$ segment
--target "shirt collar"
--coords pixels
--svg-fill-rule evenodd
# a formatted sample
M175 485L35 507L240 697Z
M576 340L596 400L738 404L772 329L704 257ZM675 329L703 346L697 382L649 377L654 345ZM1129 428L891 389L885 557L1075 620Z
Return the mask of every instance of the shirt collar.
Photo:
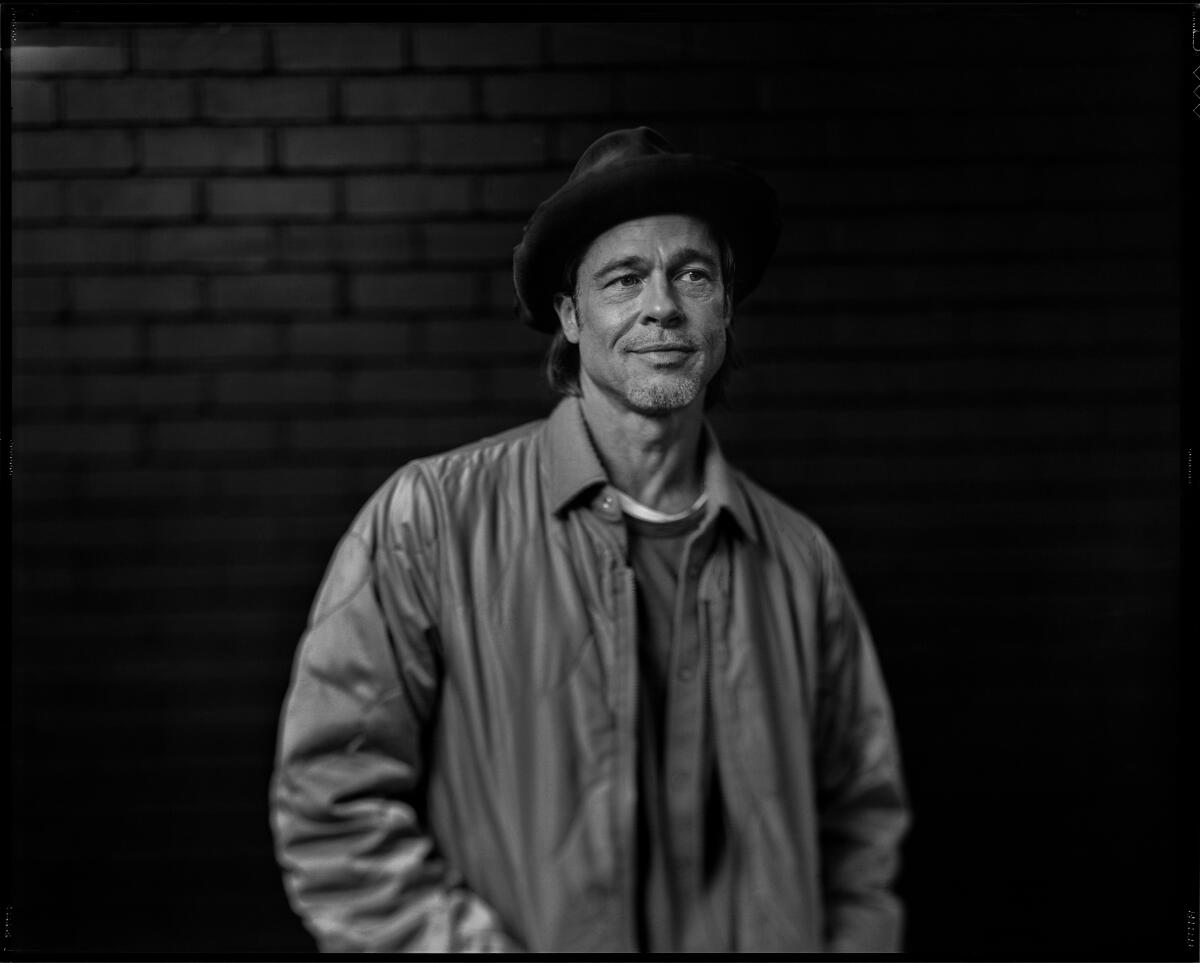
M608 483L608 478L592 443L578 397L568 397L558 404L548 419L546 427L546 452L542 466L551 512L560 514L585 491ZM732 468L724 458L711 425L706 420L703 428L705 440L704 481L711 510L715 514L723 510L729 513L743 533L753 541L758 541L758 533L748 506L745 494Z

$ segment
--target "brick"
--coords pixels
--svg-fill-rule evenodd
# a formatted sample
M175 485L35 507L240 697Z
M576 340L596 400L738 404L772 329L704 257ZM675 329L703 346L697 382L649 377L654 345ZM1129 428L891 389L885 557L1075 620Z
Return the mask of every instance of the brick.
M352 303L357 307L370 310L383 308L416 311L435 310L469 310L474 304L474 280L471 275L424 272L416 273L361 274L353 278L351 284Z
M234 310L254 310L277 311L294 309L311 310L327 310L333 305L334 283L332 276L307 274L270 273L238 277L213 278L211 291L212 309L219 312Z
M219 25L198 25L185 28L151 28L137 30L134 37L138 71L201 73L254 73L264 69L264 41L262 29L244 24L223 24Z
M810 396L835 396L886 401L952 391L958 396L978 395L982 402L997 392L1026 394L1032 399L1035 393L1102 395L1116 391L1133 391L1148 385L1172 389L1175 381L1172 363L1159 360L1106 363L1095 361L1029 359L1014 367L999 366L992 357L946 361L909 360L880 362L859 358L830 362L795 359L763 359L754 363L754 377L739 387L739 398L771 400L791 395Z
M458 263L476 262L510 264L514 245L520 242L522 235L522 225L518 222L490 222L469 224L430 224L425 228L426 256L431 262Z
M528 116L562 116L575 117L611 111L613 101L612 87L608 74L588 73L552 73L538 72L511 76L503 75L486 78L483 83L483 108L486 115L497 117Z
M1168 250L1172 216L1167 212L1092 211L1084 214L1037 211L1017 211L972 215L968 213L938 215L903 212L867 217L807 216L781 239L778 256L787 257L802 253L830 251L840 254L870 255L881 258L892 252L901 256L925 252L932 256L950 256L972 252L987 253L1008 251L1023 256L1039 252L1123 250L1135 245L1144 249L1161 248L1164 254Z
M18 597L30 593L51 593L66 596L74 595L78 590L78 580L73 569L69 567L49 568L34 568L30 566L20 565L13 568L13 587Z
M500 366L489 364L477 379L477 394L482 396L481 404L502 404L507 406L528 405L540 413L548 411L560 397L549 386L541 369L540 358L518 366Z
M1175 279L1173 265L1166 263L1144 262L1136 273L1126 271L1123 260L1113 263L1096 262L1025 265L1019 273L1006 266L964 264L949 270L914 265L896 269L876 270L861 267L829 265L797 272L776 270L763 281L762 300L778 299L787 303L835 300L859 300L868 292L870 300L937 298L971 298L1089 297L1121 295L1169 296Z
M554 172L528 172L485 174L483 182L483 210L488 213L518 214L527 219L540 203L564 185L570 170L562 169Z
M217 374L216 381L216 400L218 405L261 405L272 406L315 405L326 407L339 401L339 380L333 373L325 371L242 371Z
M147 229L141 232L142 259L148 264L160 265L174 263L213 266L235 265L247 268L253 267L261 269L275 252L271 228L263 226L180 226L176 227Z
M374 119L397 118L411 119L463 117L471 113L471 85L467 78L459 76L419 76L389 78L385 80L365 79L346 79L342 81L341 94L344 115L354 119Z
M255 120L263 123L273 120L323 120L331 117L332 101L329 82L323 79L267 79L250 78L205 81L202 88L202 113L204 117L219 120Z
M140 122L182 121L191 118L191 82L183 80L143 79L65 80L62 85L64 103L63 114L67 123Z
M280 256L288 261L366 265L382 263L396 265L412 262L415 250L413 231L408 225L352 225L333 224L316 226L300 225L286 225L280 231Z
M127 173L132 169L134 158L132 134L125 131L99 131L58 130L54 131L15 131L11 139L13 172L85 172L89 171Z
M1168 327L1168 311L1128 308L1114 311L1092 306L1071 311L1067 307L1006 309L999 306L989 309L931 311L905 317L899 325L894 315L809 314L803 325L796 325L789 316L764 313L739 328L738 343L752 361L773 352L792 350L808 356L832 350L856 350L856 346L868 344L879 350L935 345L960 345L960 350L992 354L996 349L1015 346L1023 348L1074 348L1087 344L1110 351L1120 351L1135 337L1142 344L1161 344L1169 352L1176 343L1174 337L1161 341L1151 333Z
M35 73L56 74L79 73L120 73L127 67L127 40L125 31L104 29L78 30L59 28L23 28L18 25L15 41L11 49L11 64L14 73Z
M210 214L215 217L259 218L264 217L329 217L333 211L333 187L331 181L317 178L228 178L211 180L208 185L208 205Z
M402 175L398 176L354 176L346 178L346 202L349 216L356 218L407 216L466 212L470 207L470 180L465 176Z
M273 28L276 69L282 72L317 71L368 71L395 70L403 66L402 28L395 24L329 24L278 25Z
M79 398L86 409L158 409L174 407L195 408L207 399L208 393L206 382L202 376L192 373L165 373L149 371L132 374L87 374L77 377Z
M682 58L683 43L682 28L679 23L638 22L634 23L557 23L553 25L551 35L551 61L556 64L576 65L583 64L675 63Z
M12 277L11 287L13 312L16 317L38 317L43 315L59 313L66 308L68 287L66 278L50 277L18 277Z
M67 327L59 325L44 325L36 327L19 327L13 334L14 354L20 363L32 362L121 361L133 359L138 355L138 333L136 327L128 324L108 325L89 325L85 327Z
M463 415L426 413L415 405L411 412L379 418L360 417L352 419L307 419L289 425L288 447L300 451L353 451L403 454L441 451L510 429L521 422L508 414L492 412Z
M584 150L599 137L612 130L616 125L611 121L564 122L558 126L556 139L554 139L551 160L566 167L559 185L561 185ZM678 126L674 125L665 127L642 118L639 123L643 122L659 131L680 150L690 150L691 146L687 139L678 136Z
M40 221L57 220L62 216L62 183L57 181L45 181L13 180L12 185L12 215L15 223L35 223Z
M759 22L699 22L691 24L689 50L689 59L696 63L718 63L761 64L775 62L788 58L786 48L790 44L791 32L781 23L766 24Z
M865 67L822 67L769 70L761 76L762 109L771 116L813 111L876 112L883 103L898 113L971 110L983 114L995 111L1030 111L1030 91L1036 91L1036 111L1153 106L1161 81L1154 70L1132 66L1102 72L1085 65L1066 68L1037 65L983 63L954 69L955 84L945 84L945 68L905 64L884 69Z
M131 424L79 424L42 424L19 426L14 439L14 447L21 455L40 456L62 455L74 459L104 455L128 456L138 450L138 428Z
M676 68L638 71L621 71L616 82L619 102L625 111L700 114L707 116L717 112L752 113L756 103L758 77L752 72L742 69L717 71L711 68L703 71Z
M1149 153L1172 149L1176 131L1156 115L1064 115L1060 116L958 115L949 120L941 113L908 116L880 115L868 122L832 115L812 124L778 123L711 123L697 129L696 151L721 154L756 165L765 160L879 160L880 144L887 144L888 154L911 162L917 159L978 159L986 162L1000 156L1025 159L1048 158L1065 153L1112 151L1117 140Z
M273 422L268 420L249 421L242 419L214 419L190 420L163 420L153 426L149 443L151 450L166 452L251 451L272 451L275 447L276 428Z
M78 277L71 279L75 311L83 313L138 312L189 312L198 310L200 305L198 278L186 275L156 275L150 276L143 275L102 277Z
M1173 175L1169 167L1150 160L1137 162L1100 160L1066 165L1033 158L1025 160L1014 159L1006 163L926 165L918 172L900 167L879 169L873 166L856 167L845 165L805 170L803 177L797 177L793 167L760 166L757 171L777 188L782 205L837 209L914 208L929 205L966 207L1005 204L1026 208L1038 204L1073 202L1091 203L1100 195L1108 201L1141 201L1147 204L1165 202L1165 188Z
M14 374L12 381L12 400L13 408L18 415L29 412L62 411L71 408L77 404L79 395L78 378L72 375L54 374ZM22 419L18 417L17 422L19 425Z
M510 258L501 269L491 271L488 276L487 293L487 306L489 310L495 313L500 317L515 318L515 291Z
M12 234L13 262L17 265L70 265L89 264L97 266L131 264L137 260L136 233L126 230L75 228L48 228L44 229L15 229Z
M228 468L213 473L216 494L222 497L245 498L256 498L300 495L318 497L323 501L332 496L343 496L351 487L350 472L342 467L317 467L301 464L275 468L256 468L252 470Z
M267 131L253 128L218 129L209 127L141 131L144 168L149 171L164 170L241 170L266 168L268 161Z
M473 399L473 381L471 372L460 369L396 368L387 370L355 373L351 380L349 394L351 403L368 406L384 403L467 403Z
M344 169L349 168L403 166L411 163L413 159L412 137L408 127L398 126L338 126L284 129L279 132L282 162L286 167L304 169Z
M546 336L519 323L510 315L468 320L447 319L425 324L425 349L432 356L478 355L492 359L539 356L544 353L549 343Z
M11 115L14 126L31 126L52 124L57 120L55 105L54 88L51 83L38 81L19 81L13 81L10 87L12 108Z
M546 132L542 125L513 123L503 124L452 124L423 125L418 128L418 160L422 165L437 168L462 168L493 169L498 167L533 166L541 164L547 155Z
M540 57L540 27L536 24L491 24L418 25L414 29L413 47L415 64L422 67L465 67L528 66L537 64Z
M218 323L154 325L150 329L150 353L154 360L177 361L181 360L244 359L254 357L272 357L276 352L278 340L276 326L264 323L224 321Z
M131 499L168 502L213 496L213 487L210 480L214 472L195 466L160 469L141 468L130 470L118 466L104 465L86 472L81 482L89 498L97 501L124 502ZM175 380L188 381L197 376L171 375ZM134 381L138 376L127 376Z
M75 221L177 220L189 218L194 214L194 186L191 180L139 178L131 180L74 180L65 184L65 204L67 216Z
M333 321L291 323L288 330L289 355L300 358L349 359L373 359L390 355L406 358L415 348L415 331L412 325L392 321L368 322L340 319Z
M420 445L425 439L428 429L408 419L397 417L360 417L344 419L308 419L288 423L285 450L307 454L324 451L347 452L359 452L371 450L395 451L403 447Z

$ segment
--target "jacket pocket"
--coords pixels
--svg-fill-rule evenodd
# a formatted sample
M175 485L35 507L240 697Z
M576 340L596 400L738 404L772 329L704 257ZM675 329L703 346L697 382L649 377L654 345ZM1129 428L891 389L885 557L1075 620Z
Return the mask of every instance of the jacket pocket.
M819 923L820 911L809 902L816 894L806 898L805 871L797 865L776 813L770 814L770 806L779 804L777 799L757 805L747 835L743 866L746 889L751 898L749 905L743 905L739 928L747 945L739 946L739 951L780 952L820 952Z

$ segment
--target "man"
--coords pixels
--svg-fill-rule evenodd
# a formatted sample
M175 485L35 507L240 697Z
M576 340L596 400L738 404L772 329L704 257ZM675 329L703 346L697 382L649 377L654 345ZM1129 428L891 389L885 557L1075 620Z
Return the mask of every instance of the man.
M654 130L610 132L586 150L565 186L537 208L514 255L515 288L526 321L555 335L548 365L552 382L568 396L546 420L401 468L368 502L337 549L311 612L284 712L273 797L277 849L293 905L326 950L735 951L886 951L900 948L900 907L890 891L907 814L889 705L867 630L833 549L817 527L727 465L702 414L728 371L731 309L757 285L776 244L780 224L774 193L741 166L677 152Z

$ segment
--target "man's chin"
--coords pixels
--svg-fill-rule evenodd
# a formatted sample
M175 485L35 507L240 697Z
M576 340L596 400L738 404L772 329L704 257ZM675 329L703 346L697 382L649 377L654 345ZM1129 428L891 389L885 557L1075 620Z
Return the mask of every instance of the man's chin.
M689 406L701 395L700 385L692 378L671 378L651 381L631 386L626 393L626 401L629 406L640 414L650 417L669 415Z

